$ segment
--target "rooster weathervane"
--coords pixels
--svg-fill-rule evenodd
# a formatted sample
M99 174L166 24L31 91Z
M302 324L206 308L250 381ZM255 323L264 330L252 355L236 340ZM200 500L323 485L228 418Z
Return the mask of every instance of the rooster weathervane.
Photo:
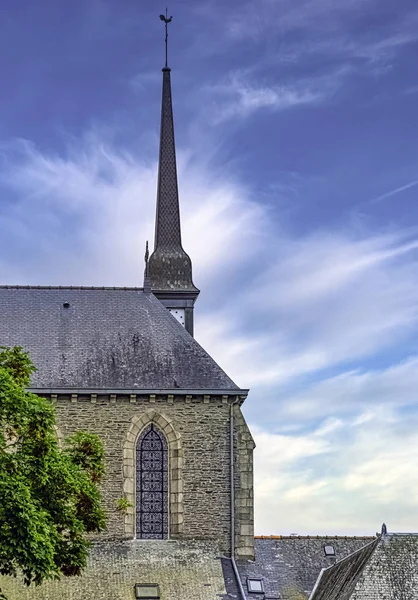
M172 16L168 17L168 10L166 7L166 14L161 14L159 19L165 23L165 34L166 32L165 39L165 68L169 67L168 66L168 23L170 23L171 22L173 17Z

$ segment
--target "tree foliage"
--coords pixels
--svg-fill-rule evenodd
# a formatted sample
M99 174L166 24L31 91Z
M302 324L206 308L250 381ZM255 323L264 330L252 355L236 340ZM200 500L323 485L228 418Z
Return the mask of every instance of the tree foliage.
M21 572L27 585L63 575L79 575L86 563L89 545L86 534L100 531L105 525L104 513L101 507L98 486L104 470L103 448L99 437L85 432L79 432L68 439L62 449L58 445L55 432L55 410L50 402L25 390L35 369L28 354L18 347L12 349L0 347L0 574L14 576Z

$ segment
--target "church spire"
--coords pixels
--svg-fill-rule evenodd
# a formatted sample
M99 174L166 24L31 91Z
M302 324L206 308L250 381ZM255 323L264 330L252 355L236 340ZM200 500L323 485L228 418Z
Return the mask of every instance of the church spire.
M188 331L193 335L193 304L199 293L192 280L192 266L190 258L182 248L175 145L170 72L172 70L168 67L167 44L168 36L167 32L169 23L173 17L160 15L160 19L165 22L166 32L166 66L162 69L163 75L160 142L156 217L154 250L149 259L148 272L153 292L163 303L185 326Z

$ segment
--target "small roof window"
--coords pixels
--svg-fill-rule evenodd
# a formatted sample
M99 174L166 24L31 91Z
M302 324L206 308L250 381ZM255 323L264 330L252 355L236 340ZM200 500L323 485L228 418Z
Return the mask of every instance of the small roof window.
M137 583L135 586L135 599L149 600L160 599L160 595L159 588L158 584L152 584L154 583L149 584Z
M324 544L324 551L326 556L335 556L335 550L334 546L330 544L326 544L325 546Z
M262 578L247 578L247 588L249 593L264 593L264 587Z

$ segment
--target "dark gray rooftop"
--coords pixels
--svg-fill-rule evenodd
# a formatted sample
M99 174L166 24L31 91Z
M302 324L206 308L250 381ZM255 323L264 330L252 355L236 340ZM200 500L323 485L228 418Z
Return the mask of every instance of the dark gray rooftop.
M1 286L0 291L0 345L7 346L19 345L28 350L38 370L33 377L31 387L39 389L83 389L218 390L235 392L239 389L209 355L177 321L153 294L148 294L139 288L31 287L14 286Z
M369 559L373 553L380 539L374 541L323 571L319 580L318 585L313 596L314 600L349 600L364 569Z
M313 589L321 570L334 564L335 560L339 560L358 550L376 538L369 537L325 537L278 536L276 537L255 538L255 561L236 561L244 589L247 593L247 578L263 578L266 599L297 600L307 599ZM229 594L238 594L237 588L230 565L230 561L224 559L223 564L227 590ZM332 545L335 551L335 557L325 556L324 545ZM260 594L247 594L248 599L260 599Z
M213 542L193 540L182 541L172 540L163 543L153 540L113 541L94 542L89 555L87 568L79 578L72 577L49 581L40 586L25 588L19 578L0 577L0 584L10 600L44 600L48 598L72 600L90 600L97 599L128 600L132 598L134 583L139 582L157 582L161 584L162 598L169 598L197 600L231 600L240 598L230 560L219 556L219 548ZM323 549L325 543L334 545L338 559L371 542L371 538L298 538L256 539L256 562L238 562L245 591L247 577L262 577L265 585L265 594L246 594L249 600L307 600L322 567L327 566L330 559L326 558ZM354 600L381 600L385 598L416 600L416 596L375 595L363 596Z
M398 533L383 533L375 541L322 572L312 596L312 600L418 600L418 534Z

